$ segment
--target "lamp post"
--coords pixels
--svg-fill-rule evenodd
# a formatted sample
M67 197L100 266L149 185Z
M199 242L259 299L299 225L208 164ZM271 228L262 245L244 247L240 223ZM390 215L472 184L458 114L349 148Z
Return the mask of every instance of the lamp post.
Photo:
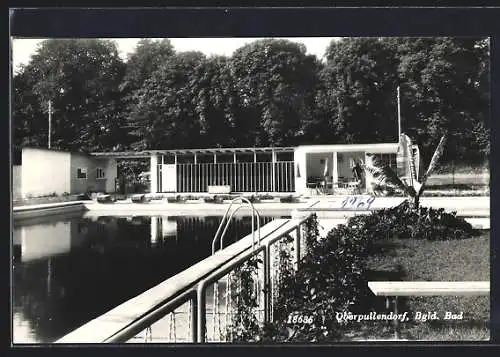
M398 141L401 134L401 115L400 98L400 86L398 86L397 89L397 106L398 114Z
M51 146L51 130L52 112L52 102L50 99L48 102L48 147L50 150Z
M49 150L51 148L52 124L52 101L50 98L48 101L48 146ZM65 90L62 88L59 89L59 94L64 94Z

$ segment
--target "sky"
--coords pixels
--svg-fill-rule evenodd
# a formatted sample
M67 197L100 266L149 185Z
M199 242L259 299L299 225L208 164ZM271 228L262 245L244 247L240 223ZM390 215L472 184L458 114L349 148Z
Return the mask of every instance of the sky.
M213 54L230 56L236 49L244 45L261 38L169 38L175 50L179 52L196 50L202 52L208 56ZM44 39L13 39L12 51L14 71L16 71L20 64L25 64L29 63L31 55L35 53L37 45L41 43ZM303 43L306 47L308 54L314 54L321 60L327 47L332 40L337 39L336 37L296 37L294 38L284 38L292 41ZM121 58L125 60L128 53L133 52L136 45L139 40L138 38L128 38L124 39L110 38L117 43Z

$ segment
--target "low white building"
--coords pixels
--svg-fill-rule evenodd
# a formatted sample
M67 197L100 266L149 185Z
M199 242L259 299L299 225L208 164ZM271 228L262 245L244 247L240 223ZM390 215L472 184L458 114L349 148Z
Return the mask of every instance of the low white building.
M88 154L41 148L22 148L21 171L13 180L21 180L20 188L22 197L37 197L49 195L78 194L85 193L89 191L98 192L114 192L117 173L117 163L115 159L100 159ZM18 186L18 182L13 182L14 186Z
M22 149L22 180L21 189L24 197L55 193L83 193L89 190L96 192L115 192L117 173L117 159L146 159L150 161L149 181L151 193L201 193L212 192L215 186L222 192L247 193L272 193L276 192L302 194L335 194L354 188L358 193L371 189L370 175L365 175L361 181L354 176L353 165L367 162L373 157L395 169L400 177L408 176L408 166L399 150L399 143L375 143L371 144L307 145L293 147L228 148L155 150L120 152L104 152L85 154L42 149Z

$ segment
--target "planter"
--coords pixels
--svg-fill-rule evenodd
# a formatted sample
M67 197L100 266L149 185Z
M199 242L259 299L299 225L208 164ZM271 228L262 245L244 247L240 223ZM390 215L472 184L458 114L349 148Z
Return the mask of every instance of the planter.
M139 195L134 195L131 197L131 201L135 203L146 203L150 201L151 199L144 194L137 194Z
M280 202L278 198L275 199L275 198L271 199L262 199L261 198L260 203L275 203Z
M185 201L187 202L185 203L190 203L194 204L201 203L204 201L200 199L189 199Z
M209 185L208 188L208 193L213 194L229 194L231 191L231 187L228 185Z
M296 198L292 196L287 196L289 197L281 197L280 200L281 203L294 203L298 200Z
M116 201L116 200L113 196L109 195L100 195L96 197L96 201L99 203L112 203Z

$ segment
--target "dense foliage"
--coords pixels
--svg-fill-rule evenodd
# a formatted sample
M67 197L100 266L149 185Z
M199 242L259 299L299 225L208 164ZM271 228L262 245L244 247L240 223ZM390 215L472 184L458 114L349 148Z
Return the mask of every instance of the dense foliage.
M469 238L477 233L467 221L460 217L456 217L456 212L447 213L442 209L437 209L430 207L420 207L416 210L408 201L404 201L401 205L391 208L383 209L375 211L369 215L357 216L349 219L348 227L356 234L369 236L373 240L382 239L388 237L394 237L403 239L449 240Z
M415 139L427 162L441 135L447 134L451 142L444 161L459 160L482 162L489 152L489 41L483 38L436 38L346 38L332 42L326 50L324 61L306 53L305 46L291 41L270 39L254 41L241 47L230 57L208 56L194 52L176 52L167 38L161 41L141 40L132 54L124 62L118 55L116 44L107 40L50 39L42 42L29 63L18 70L13 80L13 104L14 144L18 146L47 146L48 116L47 101L52 100L52 144L54 148L92 150L121 150L135 148L167 148L234 146L278 146L320 143L379 142L397 140L396 87L401 87L402 130Z
M274 321L264 326L258 326L255 318L247 313L241 321L246 321L246 325L240 323L237 330L240 340L271 342L321 342L334 341L339 338L350 322L338 322L336 313L346 312L366 314L371 311L376 311L377 307L371 306L367 284L366 257L373 252L374 242L391 238L437 240L448 240L469 238L478 234L471 225L454 213L447 213L442 209L422 207L417 210L406 202L399 206L349 218L346 224L338 225L329 232L326 237L319 237L318 224L315 214L307 221L305 234L306 248L298 270L283 269L274 312ZM291 242L280 250L281 258L291 262ZM244 303L255 308L255 302L248 293L253 291L250 287L246 293ZM293 320L295 315L302 316L301 324ZM245 274L251 276L247 267Z

